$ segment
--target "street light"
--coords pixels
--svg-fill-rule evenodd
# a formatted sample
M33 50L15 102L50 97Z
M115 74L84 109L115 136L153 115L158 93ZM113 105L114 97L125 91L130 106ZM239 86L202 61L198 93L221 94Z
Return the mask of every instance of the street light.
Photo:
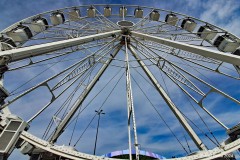
M95 109L96 114L97 112L98 118L98 122L97 129L95 143L94 150L94 154L95 156L96 148L97 141L98 131L100 119L100 115L102 114L106 114L102 112L104 110L96 111Z

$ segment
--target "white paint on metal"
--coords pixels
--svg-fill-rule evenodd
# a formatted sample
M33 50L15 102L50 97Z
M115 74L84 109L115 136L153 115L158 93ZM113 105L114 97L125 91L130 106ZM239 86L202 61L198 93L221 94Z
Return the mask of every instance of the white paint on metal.
M121 49L122 45L120 45L116 47L113 54L112 55L113 57L108 60L102 67L97 74L89 84L86 88L85 90L80 97L73 106L68 113L61 122L58 126L56 130L50 139L51 142L56 142L57 138L59 137L63 130L71 119L72 117L78 109L90 92L102 75L112 61L113 59L119 51Z
M200 139L195 132L188 123L187 121L182 114L175 105L172 101L171 99L162 87L154 76L148 68L137 54L132 46L129 46L129 49L132 53L145 73L149 78L159 93L170 108L176 117L188 133L189 135L192 139L196 145L200 150L205 150L207 149L203 143Z
M191 44L186 44L184 43L171 40L158 37L137 32L133 31L131 31L132 36L140 37L141 38L147 40L154 41L158 43L173 47L179 49L194 53L200 55L218 60L239 66L240 64L240 56L229 54L224 53L219 51L213 50L208 49L203 47L190 45Z
M85 43L96 40L112 36L113 35L122 33L121 32L121 30L117 30L113 31L107 32L88 36L75 38L71 39L54 42L37 45L27 47L16 49L9 50L0 52L0 57L6 56L10 57L10 62L12 62L20 60L34 56L36 56L44 54L55 51L66 48L79 45Z

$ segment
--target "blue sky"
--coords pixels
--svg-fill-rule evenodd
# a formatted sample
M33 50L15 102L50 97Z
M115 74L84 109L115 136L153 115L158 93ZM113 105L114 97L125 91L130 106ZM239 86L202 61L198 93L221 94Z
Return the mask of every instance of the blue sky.
M112 0L108 1L100 0L90 0L86 1L74 0L44 0L40 1L24 0L0 0L0 30L2 30L10 25L27 17L46 11L67 7L88 4L134 4L142 6L152 6L185 14L201 19L221 27L229 31L238 36L240 36L240 23L239 19L240 13L240 5L239 0L180 0L144 0L140 1L134 0L128 2L121 0ZM175 146L176 141L172 142L168 136L170 133L165 128L159 135L157 133L160 133L157 129L160 125L154 121L159 120L156 115L152 115L152 113L145 112L147 109L140 110L139 106L144 105L149 105L146 101L140 100L143 96L140 90L138 89L136 84L132 84L136 87L136 93L135 97L137 112L145 117L137 121L140 136L139 141L143 144L152 143L148 146L143 146L143 148L161 154L168 149L158 144L163 143L171 148ZM209 108L212 112L216 113L221 120L225 120L228 125L232 124L231 119L226 120L226 117L236 117L240 114L239 110L235 112L236 105L231 102L226 101L219 96L209 97L208 102ZM105 130L108 134L100 135L103 138L113 135L119 134L119 136L118 140L124 140L127 136L118 133L120 130L113 130L107 125L111 126L116 125L116 128L121 128L125 127L125 123L122 118L126 114L121 110L120 110L109 107L104 116L112 119L111 123L102 118L102 124L103 126L100 131L100 134ZM207 76L211 77L216 85L234 97L239 99L240 91L235 86L239 86L239 82L231 80L227 78L218 79L213 75L207 74ZM89 138L95 134L95 126L92 126L89 133L89 137L85 137L84 142L91 142L91 143L79 146L79 150L91 153L93 139ZM103 154L112 149L110 148L117 148L118 142L111 142L109 146L105 147L103 142L99 141L99 150L98 154ZM174 87L170 87L167 89L174 94L172 94L177 103L183 106L190 104L185 102L180 99L177 99L178 94L181 94L180 91L176 91ZM175 131L182 131L176 121L169 121L171 128ZM20 159L26 159L26 156L20 156L18 152L15 152L10 158L11 160ZM146 86L148 92L151 92L151 86L149 85L142 79L139 83ZM116 101L108 104L112 106L117 106L126 102ZM153 97L158 94L152 91L152 101L157 103L158 99ZM227 112L224 108L225 105L232 106L228 109L232 112ZM210 126L215 124L212 120L208 119L205 121L209 122ZM149 123L157 125L151 129L147 124ZM170 120L172 115L170 114L166 114L166 119ZM167 157L171 156L172 152L165 152ZM168 109L161 109L163 113L168 113ZM239 118L233 119L234 123L239 122ZM216 135L219 132L218 127L213 126L216 130ZM126 149L126 145L121 145L122 149ZM40 98L38 101L33 103L42 103ZM157 134L150 134L153 137L148 136L148 132ZM195 112L191 118L195 120ZM45 117L42 118L36 124L41 122ZM185 110L191 114L192 110ZM124 80L120 84L125 85ZM33 105L29 101L28 106ZM169 87L171 83L166 82ZM157 105L164 105L162 102ZM104 85L101 83L99 88ZM216 110L217 105L220 109ZM69 136L70 132L65 134ZM97 105L97 101L93 104ZM178 136L182 138L182 134ZM135 71L134 74L138 77ZM105 78L108 78L106 74ZM111 112L111 115L107 114ZM189 145L193 146L195 145L191 144ZM162 151L159 153L158 150Z

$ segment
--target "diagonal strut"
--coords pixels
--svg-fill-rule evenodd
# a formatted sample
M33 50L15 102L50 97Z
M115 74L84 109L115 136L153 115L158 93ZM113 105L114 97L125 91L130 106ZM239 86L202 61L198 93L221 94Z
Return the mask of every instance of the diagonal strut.
M140 58L137 54L134 48L130 45L128 45L129 50L130 50L137 61L141 67L143 69L145 73L151 81L159 93L163 98L179 121L188 133L189 135L192 139L196 145L200 150L204 150L208 149L206 147L201 140L197 135L195 132L188 123L187 121L175 105L167 94L162 87L158 82L157 80L148 68Z

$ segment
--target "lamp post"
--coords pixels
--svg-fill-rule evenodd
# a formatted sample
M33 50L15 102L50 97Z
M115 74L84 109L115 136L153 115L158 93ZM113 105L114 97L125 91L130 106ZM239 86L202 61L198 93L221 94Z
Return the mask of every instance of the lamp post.
M97 139L98 135L98 131L100 119L100 115L102 114L106 114L102 112L103 110L96 111L95 109L95 113L96 112L98 116L98 120L97 129L95 143L94 150L94 154L95 156L96 149Z

